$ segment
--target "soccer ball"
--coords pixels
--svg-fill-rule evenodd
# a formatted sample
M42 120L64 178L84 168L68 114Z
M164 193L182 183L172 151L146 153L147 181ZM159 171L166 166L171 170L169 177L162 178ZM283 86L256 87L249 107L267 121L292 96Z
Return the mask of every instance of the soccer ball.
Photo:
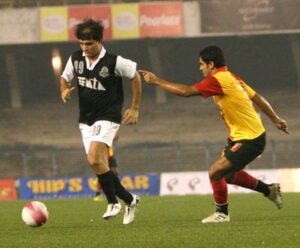
M39 201L29 201L31 202L26 203L22 210L22 218L25 224L32 227L37 227L41 226L47 222L49 214L47 208L45 204Z

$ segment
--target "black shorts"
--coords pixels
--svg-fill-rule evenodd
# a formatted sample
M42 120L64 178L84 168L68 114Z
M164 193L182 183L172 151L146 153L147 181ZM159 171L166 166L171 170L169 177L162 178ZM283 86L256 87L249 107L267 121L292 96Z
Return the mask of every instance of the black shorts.
M266 141L266 135L264 132L263 134L256 138L251 140L246 140L232 141L228 139L228 142L224 150L224 156L231 162L234 171L238 171L242 169L262 153L265 147Z

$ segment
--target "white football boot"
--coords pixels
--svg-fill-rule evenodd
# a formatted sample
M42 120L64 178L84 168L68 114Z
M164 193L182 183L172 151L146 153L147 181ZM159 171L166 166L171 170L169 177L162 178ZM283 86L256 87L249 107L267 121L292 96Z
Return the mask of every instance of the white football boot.
M109 204L108 204L106 212L102 215L103 219L109 219L109 218L117 216L121 210L121 208L122 208L120 203L111 204L113 203Z
M202 222L202 223L206 224L207 223L219 223L230 222L230 218L229 215L223 214L225 213L216 212L214 213L208 217L203 219Z
M131 195L133 196L133 200L130 204L126 204L125 207L125 211L123 219L123 224L129 224L134 220L135 216L135 212L140 202L140 200L139 196L135 195Z
M282 207L283 201L282 203L282 198L280 188L280 184L276 183L269 185L270 193L267 197L270 201L271 201L276 205L278 209L281 209Z

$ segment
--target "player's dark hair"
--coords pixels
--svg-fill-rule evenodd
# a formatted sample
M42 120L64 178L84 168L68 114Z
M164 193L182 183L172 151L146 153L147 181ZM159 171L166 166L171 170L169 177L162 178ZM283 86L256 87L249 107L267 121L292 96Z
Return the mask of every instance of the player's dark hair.
M225 57L223 52L222 49L216 46L209 46L200 51L199 55L203 61L207 64L212 61L213 62L215 67L218 68L226 65L225 62Z
M76 25L75 36L78 38L76 39L85 40L91 40L102 41L103 35L104 27L101 21L96 21L92 19L88 18L90 19L85 19L83 22Z

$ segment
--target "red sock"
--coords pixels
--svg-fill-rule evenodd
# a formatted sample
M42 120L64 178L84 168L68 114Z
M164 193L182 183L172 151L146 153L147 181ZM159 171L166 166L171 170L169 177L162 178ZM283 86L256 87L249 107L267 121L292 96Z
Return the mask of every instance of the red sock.
M227 186L227 182L224 180L226 179L222 179L218 181L211 181L212 188L213 190L213 194L215 201L216 204L219 205L225 204L227 203L228 195Z
M240 172L235 173L235 177L232 183L233 184L246 188L254 190L257 184L257 179L252 176L245 171L244 170L238 171Z

